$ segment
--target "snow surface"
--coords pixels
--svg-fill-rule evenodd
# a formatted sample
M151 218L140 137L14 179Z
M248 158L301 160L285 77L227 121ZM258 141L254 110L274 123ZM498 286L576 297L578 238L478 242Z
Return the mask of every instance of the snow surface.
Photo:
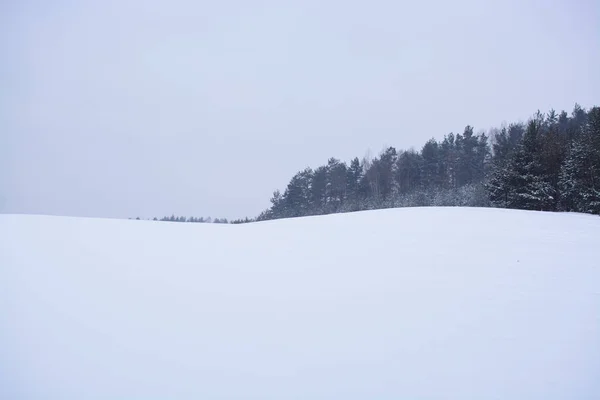
M243 225L193 224L12 215L0 215L0 399L526 399L600 399L600 218L588 215L459 208L412 208L274 221Z

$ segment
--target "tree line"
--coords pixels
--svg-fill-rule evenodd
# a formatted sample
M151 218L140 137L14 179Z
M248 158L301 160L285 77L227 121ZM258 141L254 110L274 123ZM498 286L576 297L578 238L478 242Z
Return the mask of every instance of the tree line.
M306 168L296 173L283 191L276 190L271 198L271 206L260 214L256 220L264 220L374 209L415 206L477 206L549 211L570 211L600 214L600 107L594 107L587 111L576 104L571 114L550 110L546 115L539 111L525 123L514 123L475 134L472 126L466 126L462 133L445 135L441 141L432 138L426 142L420 150L397 150L393 147L386 148L375 158L354 158L347 164L335 158L330 158L327 163L314 169Z
M256 217L235 220L169 216L159 221L237 224L274 219L399 207L428 206L458 206L489 207L549 211L567 211L600 214L600 106L586 110L576 103L571 113L551 111L544 114L538 111L525 123L519 122L507 124L484 132L475 133L473 126L467 125L461 133L449 133L440 140L430 139L418 150L398 150L393 147L386 148L376 157L354 158L348 163L332 157L325 164L314 169L304 168L296 173L283 191L276 190L270 200L271 206Z
M170 215L172 216L167 216L160 218L155 217L151 219L154 221L181 222L196 223L219 223L226 224L230 222L226 218L217 218L213 219L210 217L190 217L180 216ZM244 220L235 220L230 223L251 222ZM140 218L136 216L135 220L140 220Z
M228 223L227 218L217 218L213 219L210 217L205 218L203 217L188 217L171 215L170 217L165 216L159 219L155 218L152 220L159 221L180 222L203 223Z

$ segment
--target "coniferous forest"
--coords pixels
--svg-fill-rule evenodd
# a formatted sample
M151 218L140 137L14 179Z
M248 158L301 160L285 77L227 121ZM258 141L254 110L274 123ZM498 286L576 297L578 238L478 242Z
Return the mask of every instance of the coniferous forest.
M276 190L270 200L271 206L256 218L247 218L229 221L234 224L265 220L397 207L432 206L456 206L489 207L547 211L564 211L600 214L600 107L593 107L587 110L576 104L571 113L550 111L545 114L539 111L525 123L513 123L485 132L475 133L473 126L465 126L463 133L449 133L440 140L430 139L418 150L398 150L393 147L386 148L375 158L354 158L348 163L331 157L325 165L314 168L305 168L294 175L283 192ZM228 223L227 219L171 217L159 219L163 221Z
M261 213L256 220L263 220L395 207L428 206L476 206L548 211L567 211L600 214L600 106L586 110L576 104L571 113L551 111L545 114L538 111L527 123L513 123L477 135L472 126L466 126L462 133L449 133L440 140L430 139L418 150L400 150L390 147L374 158L352 159L349 164L331 157L327 163L314 169L306 168L296 173L282 192L278 190L273 193L270 208Z

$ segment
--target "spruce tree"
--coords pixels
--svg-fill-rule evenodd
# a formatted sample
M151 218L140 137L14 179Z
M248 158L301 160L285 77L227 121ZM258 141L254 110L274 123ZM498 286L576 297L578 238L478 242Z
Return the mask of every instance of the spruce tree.
M510 160L505 164L497 167L487 185L492 204L501 207L534 210L552 210L555 204L556 194L544 173L538 147L538 135L540 128L540 123L536 120L530 120L523 141L518 150Z
M572 145L570 153L561 170L559 183L562 195L561 204L564 210L600 214L600 107L593 107L588 114L585 128Z

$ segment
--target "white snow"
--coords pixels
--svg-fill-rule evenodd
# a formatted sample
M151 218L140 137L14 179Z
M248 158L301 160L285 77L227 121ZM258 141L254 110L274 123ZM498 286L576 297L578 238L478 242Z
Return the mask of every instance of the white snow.
M600 399L600 218L588 215L459 208L413 208L345 214L240 225L193 224L13 215L0 215L0 399L528 399Z

